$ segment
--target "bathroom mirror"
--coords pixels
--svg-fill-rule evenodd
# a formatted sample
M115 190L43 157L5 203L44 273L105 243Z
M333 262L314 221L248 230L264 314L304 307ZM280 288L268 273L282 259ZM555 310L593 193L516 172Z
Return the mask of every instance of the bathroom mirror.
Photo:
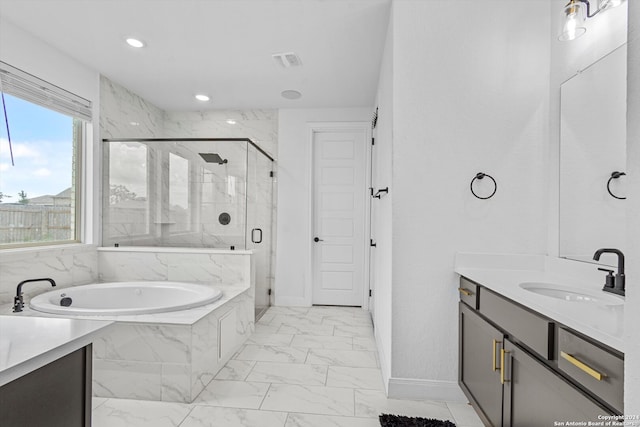
M593 253L599 248L616 248L625 251L626 174L626 143L626 46L625 44L572 77L561 85L560 163L560 186L559 253L561 257L592 262ZM616 259L603 257L602 262L615 266Z

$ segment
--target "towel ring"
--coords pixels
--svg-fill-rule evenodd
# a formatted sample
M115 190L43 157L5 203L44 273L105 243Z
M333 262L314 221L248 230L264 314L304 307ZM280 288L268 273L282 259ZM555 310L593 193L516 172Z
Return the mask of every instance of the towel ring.
M488 199L494 196L497 190L497 184L494 178L491 176L487 174L480 172L475 175L470 184L470 189L472 193L476 198L484 200ZM494 185L494 189L493 191L489 196L485 197L478 196L475 192L473 188L473 185L476 180L480 180L486 177L487 177L492 181Z
M607 190L608 192L613 198L621 200L625 200L627 198L625 197L620 197L613 194L610 188L611 181L614 179L617 179L623 176L627 173L615 171L611 173L611 176L607 182Z

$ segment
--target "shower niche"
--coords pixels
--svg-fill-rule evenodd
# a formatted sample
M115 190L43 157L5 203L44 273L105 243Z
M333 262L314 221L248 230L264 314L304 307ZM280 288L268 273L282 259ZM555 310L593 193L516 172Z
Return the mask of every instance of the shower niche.
M254 251L253 261L256 275L256 312L257 318L270 304L270 297L273 245L272 233L273 207L273 159L250 139L105 139L104 143L102 241L104 246L141 246L213 248Z

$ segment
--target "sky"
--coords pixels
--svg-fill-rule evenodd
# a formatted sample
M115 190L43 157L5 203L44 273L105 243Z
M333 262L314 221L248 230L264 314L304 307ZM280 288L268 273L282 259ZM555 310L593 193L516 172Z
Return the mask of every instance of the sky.
M72 185L72 160L73 119L69 116L58 113L9 95L4 94L13 150L15 166L11 166L11 161L5 119L0 105L0 192L13 197L3 199L3 203L15 203L20 199L18 193L22 191L27 192L27 198L58 194Z

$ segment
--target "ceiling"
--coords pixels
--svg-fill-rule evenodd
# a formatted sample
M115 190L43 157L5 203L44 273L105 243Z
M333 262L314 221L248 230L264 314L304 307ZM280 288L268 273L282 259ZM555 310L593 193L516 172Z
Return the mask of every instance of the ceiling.
M213 109L340 107L373 106L389 14L390 0L0 0L0 16L50 44L167 111L187 111ZM271 56L280 52L296 52L304 65L297 68L281 68ZM148 45L142 49L133 49L123 41L128 37L140 38ZM280 95L283 90L298 90L303 96L296 100L285 99ZM205 104L194 99L195 93L205 93L212 99Z

